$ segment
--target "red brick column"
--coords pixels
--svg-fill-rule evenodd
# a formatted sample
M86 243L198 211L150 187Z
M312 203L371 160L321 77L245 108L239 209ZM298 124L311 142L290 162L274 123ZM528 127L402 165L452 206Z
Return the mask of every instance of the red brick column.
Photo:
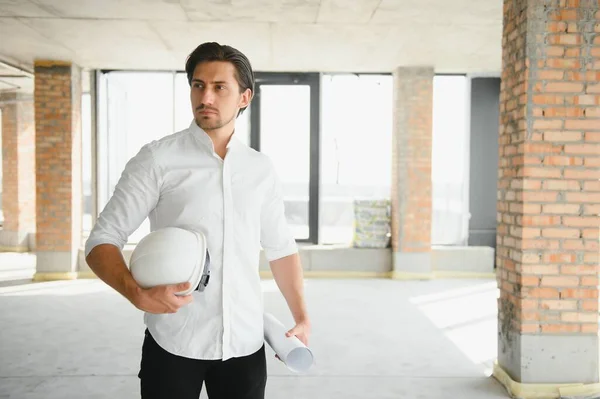
M394 265L393 276L397 278L410 278L429 277L431 273L431 233L432 199L431 175L433 82L434 72L432 68L420 68L399 68L394 71L394 105L392 154L392 191L391 198L392 210L392 247L394 255L393 261Z
M503 59L502 68L497 245L498 283L500 288L498 364L515 380L524 383L598 383L598 276L600 188L600 13L598 1L574 0L546 1L504 0Z
M81 241L82 209L81 152L81 72L79 68L68 63L48 61L35 61L35 99L36 145L37 205L37 279L58 279L74 277L77 269L77 256Z
M0 250L11 251L28 251L34 248L35 240L35 133L33 100L31 96L18 93L5 93L0 96L0 107L2 107L2 171L2 209L4 217L4 223L0 232Z

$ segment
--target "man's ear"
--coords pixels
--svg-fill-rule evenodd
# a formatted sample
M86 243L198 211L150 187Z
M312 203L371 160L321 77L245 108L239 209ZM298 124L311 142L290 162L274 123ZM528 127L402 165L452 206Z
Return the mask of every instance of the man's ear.
M242 95L242 97L240 103L240 108L242 108L247 107L250 103L253 97L253 93L251 89L247 88Z

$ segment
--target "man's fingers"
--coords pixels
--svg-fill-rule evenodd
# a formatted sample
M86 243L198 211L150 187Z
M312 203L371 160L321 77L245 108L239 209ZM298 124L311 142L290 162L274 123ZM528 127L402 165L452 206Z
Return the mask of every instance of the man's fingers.
M189 282L185 282L183 283L177 284L173 286L175 291L177 292L184 291L190 288L191 284Z
M188 304L192 302L193 301L193 297L190 293L190 295L183 296L179 296L178 298L182 303L183 304Z
M300 325L297 325L286 333L286 337L291 337L295 336L306 346L308 346L308 338L306 334L306 332L303 325L299 324Z
M166 287L167 292L175 294L185 291L189 289L191 285L189 282L185 282L183 283L168 285Z
M286 337L290 337L294 336L299 333L299 329L298 327L294 327L286 333Z

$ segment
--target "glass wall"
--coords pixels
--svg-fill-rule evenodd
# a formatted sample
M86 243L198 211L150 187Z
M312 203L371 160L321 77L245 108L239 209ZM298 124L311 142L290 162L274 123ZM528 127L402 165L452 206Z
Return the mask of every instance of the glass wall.
M432 245L466 245L468 237L469 203L469 135L468 120L469 110L468 79L462 75L440 75L434 77L433 98L432 176Z
M174 76L173 112L174 118L174 131L180 131L189 127L193 116L190 99L190 88L188 83L186 73L175 73Z
M309 239L309 194L310 172L310 85L261 85L260 90L260 108L254 112L260 112L260 151L268 155L272 161L282 185L286 217L292 233L296 239Z
M307 238L308 186L316 181L318 185L319 244L351 244L354 226L353 201L357 199L389 199L391 193L393 110L393 77L389 74L323 74L320 79L320 101L319 157L317 177L309 173L309 126L308 107L315 101L304 86L262 85L258 108L246 110L237 121L237 136L247 144L251 144L251 112L260 113L260 150L269 154L277 165L288 165L278 172L289 190L285 197L288 217L298 214L298 222L291 221L297 238ZM99 81L100 98L98 108L100 126L98 136L98 174L99 210L103 209L114 188L127 161L138 152L142 145L188 127L192 120L188 83L185 73L161 72L108 72ZM458 245L465 242L468 231L468 79L464 76L436 76L434 82L432 172L433 192L432 244ZM133 244L150 231L147 219L129 239ZM280 134L283 119L287 134ZM84 98L84 108L90 100ZM86 190L86 200L91 194ZM86 202L86 212L91 212ZM85 170L92 170L86 163Z
M92 118L91 97L90 93L83 93L81 105L82 106L81 115L82 139L82 176L83 208L82 232L84 237L88 236L93 226L93 219L92 215L93 211L94 201L93 197L94 193L93 186L92 164L93 160L92 153Z
M358 199L389 199L391 191L391 164L393 85L393 77L389 75L368 75L341 74L337 75L323 75L322 80L321 168L320 235L322 243L339 243L350 244L353 236L353 200Z
M3 178L3 151L0 151L0 226L1 228L4 224L4 215L2 209L3 209L2 205L3 191L3 182L2 184ZM0 148L2 148L3 150L2 143L2 109L0 106Z

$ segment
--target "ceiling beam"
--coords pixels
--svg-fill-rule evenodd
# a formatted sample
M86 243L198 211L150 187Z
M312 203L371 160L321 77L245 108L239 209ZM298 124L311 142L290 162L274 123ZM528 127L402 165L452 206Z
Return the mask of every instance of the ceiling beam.
M18 73L20 74L18 76L14 76L10 75L4 77L22 77L23 75L30 78L34 78L34 76L33 72L24 69L7 62L0 60L0 67L2 67Z

